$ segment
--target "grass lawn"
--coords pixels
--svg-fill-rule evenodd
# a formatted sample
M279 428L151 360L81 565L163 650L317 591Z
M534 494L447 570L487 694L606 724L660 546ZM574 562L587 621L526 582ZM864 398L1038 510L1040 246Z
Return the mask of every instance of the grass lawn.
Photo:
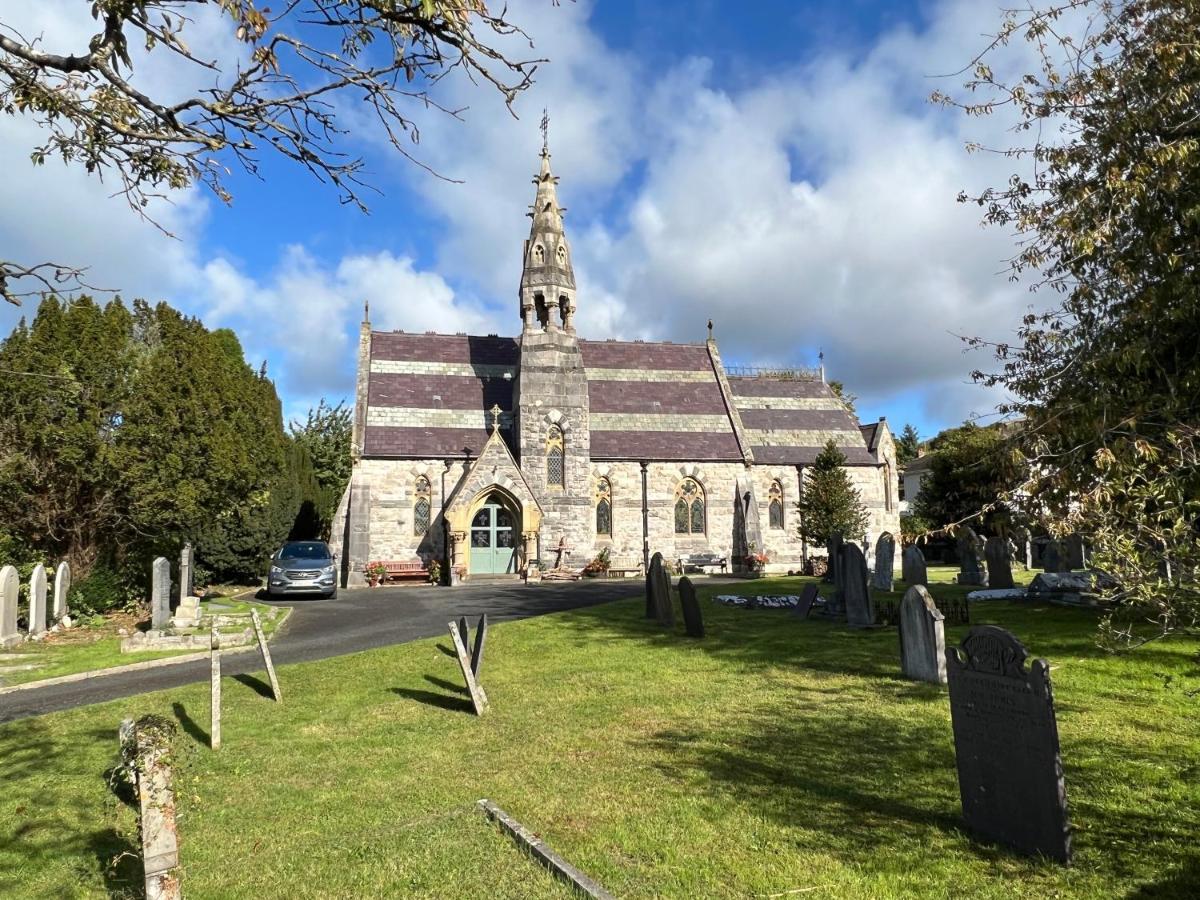
M35 664L37 668L21 671L0 671L0 687L8 686L197 652L196 650L162 650L121 653L120 648L122 638L117 632L119 626L131 631L140 624L149 629L149 619L139 622L138 617L124 613L102 619L103 624L75 627L50 635L43 641L25 643L3 651L21 657L0 660L0 667ZM228 608L217 610L221 615L243 615L248 617L251 608L259 608L265 634L269 637L278 626L282 613L273 618L268 616L272 607L252 602L247 598L215 597L201 603L206 615L212 602Z
M1007 626L1052 665L1077 860L1070 870L973 843L958 827L959 803L946 690L899 679L896 631L856 631L825 621L798 622L784 611L723 608L706 598L735 589L702 586L708 638L702 642L661 634L643 619L641 598L491 628L482 675L493 709L483 720L472 717L447 637L280 669L285 705L270 703L253 680L226 679L222 751L207 750L208 686L198 685L0 726L0 895L30 897L133 895L140 881L134 814L105 785L121 717L156 712L181 721L177 779L185 895L190 898L419 897L554 897L567 895L472 809L477 798L490 797L618 897L1195 897L1200 889L1200 699L1186 696L1180 681L1195 687L1198 640L1150 646L1129 657L1109 657L1094 646L1095 613L1085 610L994 602L972 605L973 619ZM806 578L768 578L736 586L737 593L796 593ZM963 590L934 584L935 597ZM950 628L947 642L957 642L966 629Z

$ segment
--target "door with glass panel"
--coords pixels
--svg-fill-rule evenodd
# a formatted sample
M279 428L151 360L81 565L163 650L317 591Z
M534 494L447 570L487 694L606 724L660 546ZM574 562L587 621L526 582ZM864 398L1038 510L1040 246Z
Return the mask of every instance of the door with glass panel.
M490 500L475 514L471 524L470 543L470 563L469 570L471 574L513 574L516 570L516 544L514 536L514 517L509 509L497 502Z

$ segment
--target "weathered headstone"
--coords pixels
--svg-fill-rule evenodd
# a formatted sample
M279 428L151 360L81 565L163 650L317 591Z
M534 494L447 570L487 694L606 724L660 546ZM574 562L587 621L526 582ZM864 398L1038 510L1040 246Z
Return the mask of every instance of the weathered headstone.
M670 581L665 569L661 553L656 552L651 560L650 569L647 576L647 609L650 617L655 618L659 625L666 627L674 627L674 614L670 591Z
M181 552L180 571L180 603L192 597L194 593L194 548L189 541L184 546Z
M944 617L924 585L910 586L901 600L899 614L899 634L902 671L907 678L941 684L947 681L945 658Z
M919 547L914 544L904 549L902 556L902 578L907 585L928 585L928 578L926 564L923 553Z
M1023 527L1016 527L1010 534L1015 547L1013 557L1027 571L1032 568L1032 555L1031 538L1029 530Z
M873 585L876 589L889 592L893 590L895 542L894 537L888 532L883 532L876 543L875 549Z
M794 615L801 619L807 619L813 604L818 596L818 589L815 584L809 583L804 588L799 596L798 602L793 611Z
M686 632L689 637L704 638L705 632L701 609L696 597L694 586L689 577L681 577L678 583L678 589Z
M38 563L32 573L29 586L29 634L33 635L45 632L47 627L47 578L44 564Z
M960 571L957 577L957 583L961 585L974 585L986 587L988 582L986 573L983 569L982 560L984 543L970 526L962 526L957 529L956 537L957 541L957 549L960 565Z
M1064 863L1071 862L1071 840L1062 764L1048 663L1039 658L1026 670L1027 650L1014 635L994 625L973 626L959 647L947 651L949 693L963 815L969 829L985 839L995 841L1030 855L1041 854Z
M471 661L468 655L456 623L451 621L448 625L455 651L468 691L474 711L478 716L482 716L489 708L489 702L483 687L477 683L471 668Z
M265 635L257 609L251 609L251 617L264 666L268 675L270 684L275 701L282 704L282 695Z
M1064 573L1070 571L1065 543L1054 538L1045 544L1042 563L1043 571L1051 573Z
M214 750L220 749L221 741L221 669L220 638L218 629L214 623L210 631L211 707L210 748Z
M985 553L987 568L988 584L991 589L1009 589L1014 587L1008 542L1003 537L993 536L987 539L985 546Z
M165 629L168 625L171 613L170 582L170 564L164 557L158 557L153 562L152 566L151 629L157 631Z
M181 881L178 871L179 860L175 805L171 769L173 724L157 716L145 716L136 723L127 720L122 723L120 731L121 750L126 764L133 773L139 805L144 873L144 892L147 900L182 900Z
M172 626L178 628L192 628L201 625L202 613L199 597L190 596L182 598L170 620Z
M20 642L21 638L17 626L17 620L19 589L19 574L16 568L10 565L5 565L0 570L0 648L14 645Z
M840 534L835 534L827 541L827 549L829 554L829 564L832 576L833 591L826 605L826 614L840 617L845 614L844 583L844 577L842 569L844 541Z
M844 582L844 599L847 624L857 627L872 627L875 623L875 612L868 585L866 561L862 552L856 544L845 543L842 548L840 568Z
M1080 570L1087 568L1087 550L1082 536L1077 533L1072 533L1065 540L1067 564L1070 570Z
M71 574L69 564L65 561L61 561L57 567L55 573L53 591L52 617L54 621L61 622L68 617L68 595L71 584Z
M486 640L488 625L487 613L480 615L477 625L475 638L471 656L471 668L473 676L478 679L482 664Z

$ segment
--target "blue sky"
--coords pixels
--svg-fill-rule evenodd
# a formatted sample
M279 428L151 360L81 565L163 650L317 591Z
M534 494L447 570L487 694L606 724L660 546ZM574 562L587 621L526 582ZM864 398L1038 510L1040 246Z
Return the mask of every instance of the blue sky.
M468 107L462 122L421 114L422 140L413 153L463 184L440 181L418 170L357 122L346 148L365 157L374 187L370 216L338 202L336 192L285 161L263 154L260 180L239 172L229 178L235 204L228 208L200 190L185 192L155 214L176 236L170 240L133 216L108 186L57 165L34 171L26 162L38 132L23 120L0 119L0 163L22 175L0 186L0 240L13 256L64 257L90 265L95 284L119 286L125 295L165 299L210 324L235 328L253 363L265 358L291 416L323 396L337 401L352 391L355 336L364 300L378 328L511 333L519 329L516 292L543 106L551 112L551 144L579 279L579 325L586 337L700 340L710 316L727 363L812 364L824 349L828 371L858 397L860 419L915 423L924 436L992 408L999 398L969 383L968 371L988 361L963 354L958 335L1009 338L1030 298L1001 275L1012 237L979 228L977 209L955 203L957 191L1003 182L1007 164L965 154L966 139L1006 140L1002 122L972 120L928 104L930 90L956 88L961 79L931 78L963 66L999 23L998 4L984 0L731 3L712 0L586 0L554 6L547 0L517 0L510 11L549 60L511 117L495 97L458 79L443 85L443 100ZM19 15L22 30L44 33L50 50L85 46L93 23L78 0L49 0ZM221 49L229 24L217 17L196 21L191 44ZM186 77L151 61L144 76L183 91ZM19 312L0 309L0 328L8 330Z

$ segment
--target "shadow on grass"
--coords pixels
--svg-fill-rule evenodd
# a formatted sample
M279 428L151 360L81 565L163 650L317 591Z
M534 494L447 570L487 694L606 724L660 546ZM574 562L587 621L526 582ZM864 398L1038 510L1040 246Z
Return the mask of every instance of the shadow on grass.
M439 694L429 691L406 688L391 688L392 692L400 696L431 706L457 712L464 712L474 716L474 708L469 699L458 697L451 697L444 694Z
M1183 866L1166 874L1162 879L1140 887L1127 895L1127 900L1192 900L1200 895L1200 858L1194 857L1185 862Z
M67 804L43 795L57 788L45 785L56 761L68 753L68 741L56 735L41 719L32 718L6 725L0 732L0 753L5 789L0 815L9 815L17 827L0 833L0 897L29 896L29 872L44 868L65 854L95 859L95 872L80 871L76 882L56 886L62 896L73 894L81 888L96 885L112 898L142 896L142 872L135 814L128 818L128 833L110 822L127 811L132 802L132 792L121 788L111 776L119 760L116 723L111 731L95 731L72 736L70 744L80 741L109 743L113 750L107 766L83 775L95 788ZM21 795L25 788L37 788L37 795ZM86 827L109 819L102 827ZM21 860L16 869L10 867L13 860Z
M254 676L245 673L232 676L234 680L245 686L249 687L256 693L262 697L273 701L275 698L268 683Z
M469 695L468 689L463 685L448 681L438 677L430 675L424 675L425 680L436 687L464 695Z
M439 643L436 648L450 658L457 659L457 653L450 647L444 644Z
M182 729L199 744L206 747L210 746L210 736L187 712L183 704L175 701L172 705L173 712Z

